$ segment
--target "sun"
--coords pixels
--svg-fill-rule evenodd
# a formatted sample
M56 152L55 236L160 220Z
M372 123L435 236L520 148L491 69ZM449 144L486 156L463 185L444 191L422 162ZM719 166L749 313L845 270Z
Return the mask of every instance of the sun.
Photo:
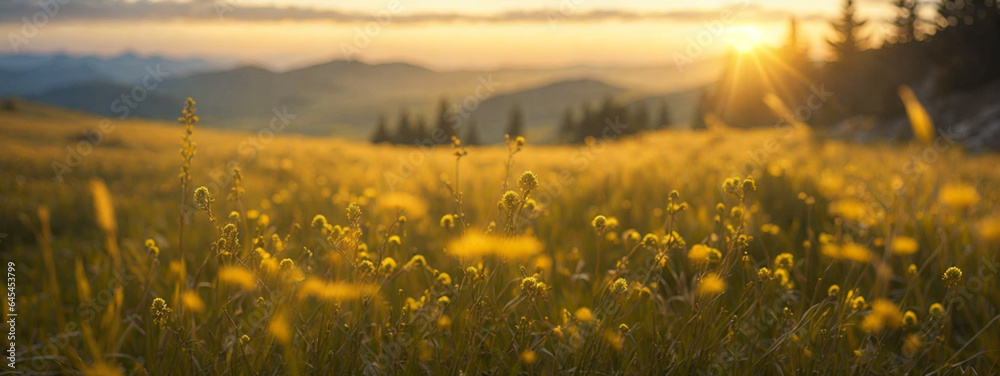
M754 27L748 26L740 26L736 27L732 27L727 30L725 37L726 42L737 51L743 53L749 52L755 49L761 42L762 36L760 30Z

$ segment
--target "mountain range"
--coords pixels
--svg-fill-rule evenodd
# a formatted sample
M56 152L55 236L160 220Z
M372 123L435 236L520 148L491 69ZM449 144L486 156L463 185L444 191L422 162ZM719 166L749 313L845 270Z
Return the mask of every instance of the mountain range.
M528 134L537 140L548 140L567 107L578 111L584 103L596 103L609 97L626 104L645 101L654 112L662 100L669 104L675 124L688 124L701 86L715 78L721 64L711 60L685 67L683 71L672 65L653 67L622 67L512 68L493 70L438 71L407 63L371 63L337 60L282 72L251 65L229 66L199 59L176 60L127 54L113 58L25 55L0 55L0 96L12 96L107 116L124 116L175 121L186 97L197 99L202 125L220 128L255 131L266 128L275 110L295 115L286 132L313 135L333 135L359 140L369 138L379 115L385 115L393 127L401 111L424 118L428 124L434 124L440 100L444 99L453 105L461 121L475 120L484 142L496 142L502 138L511 106L518 105L523 109Z

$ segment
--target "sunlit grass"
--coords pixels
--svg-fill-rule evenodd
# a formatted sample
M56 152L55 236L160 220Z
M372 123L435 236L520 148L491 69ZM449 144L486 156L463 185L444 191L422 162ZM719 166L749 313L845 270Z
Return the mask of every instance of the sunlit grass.
M197 153L176 155L188 127L124 126L113 134L123 144L100 147L60 184L51 180L51 161L62 158L64 137L87 125L63 120L48 128L44 146L14 149L0 159L10 178L0 183L5 200L0 203L11 259L18 264L18 302L23 312L49 313L20 316L19 369L59 374L492 374L496 373L705 374L773 374L958 373L970 367L985 375L996 371L1000 352L995 268L1000 230L998 156L967 156L956 147L850 145L783 130L654 133L607 144L598 141L578 146L544 147L516 138L499 147L465 148L459 143L425 152L415 148L349 144L344 141L275 137L249 157L240 146L247 136L206 130L191 122ZM38 120L25 114L16 124ZM187 162L184 181L177 174Z

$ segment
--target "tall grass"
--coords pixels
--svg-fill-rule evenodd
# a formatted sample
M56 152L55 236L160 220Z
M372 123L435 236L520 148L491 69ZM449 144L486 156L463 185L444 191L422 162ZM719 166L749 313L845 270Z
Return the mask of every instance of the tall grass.
M11 253L27 286L18 294L26 316L21 326L18 369L51 374L727 374L958 374L973 368L981 375L1000 372L996 259L1000 236L997 201L1000 176L994 156L972 157L948 149L929 161L921 147L851 146L804 137L784 139L783 148L749 175L731 173L743 166L746 149L770 140L774 134L663 133L612 144L535 148L522 138L508 139L504 147L465 148L458 140L413 162L414 149L303 142L274 145L236 171L227 162L239 157L212 143L201 142L194 160L196 110L192 100L184 113L183 159L151 155L134 164L110 166L98 161L89 174L104 178L61 186L34 178L20 186L5 184L3 190L37 208L21 216L21 225L34 236L15 236ZM16 169L30 177L43 161ZM24 209L7 204L4 219ZM182 164L180 186L169 174Z

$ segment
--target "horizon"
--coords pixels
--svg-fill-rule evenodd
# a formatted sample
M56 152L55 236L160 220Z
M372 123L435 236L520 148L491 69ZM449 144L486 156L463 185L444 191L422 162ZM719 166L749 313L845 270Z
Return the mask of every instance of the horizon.
M59 5L45 13L41 6L28 0L13 0L0 17L0 30L9 40L0 47L1 54L53 54L113 56L131 52L144 57L157 55L173 59L198 58L235 65L258 65L273 71L285 71L335 60L359 60L369 64L403 62L441 71L505 69L546 69L576 67L638 67L676 64L679 57L696 61L716 58L733 46L725 42L731 29L752 28L759 31L759 43L776 47L785 41L789 18L797 18L801 44L809 50L812 60L828 60L825 38L830 34L829 21L836 13L840 0L803 4L784 0L764 2L736 1L714 1L693 6L677 1L654 5L641 1L624 2L564 0L541 4L520 1L498 4L467 2L458 7L439 1L407 2L398 0L357 2L352 4L309 6L301 0L215 1L210 8L204 3L169 1L146 3L86 1ZM889 2L863 1L858 4L859 15L871 20L865 30L875 44L880 40L891 14Z
M202 61L210 63L219 68L206 71L211 72L231 70L241 68L257 68L280 74L321 65L339 62L364 64L370 66L378 66L400 64L409 65L441 73L472 72L484 72L510 70L537 70L541 71L575 69L642 69L661 68L673 66L674 62L655 63L619 64L592 64L585 62L572 63L567 65L544 66L516 65L507 65L490 68L463 67L451 68L436 68L419 62L399 60L371 61L364 59L345 59L339 56L332 56L327 59L322 59L284 67L274 67L250 60L242 61L230 59L214 59L200 55L180 56L173 56L155 53L149 54L126 50L119 53L110 54L74 53L63 51L57 51L37 53L0 53L0 58L11 57L25 57L48 58L63 56L74 59L82 59L91 58L103 60L111 60L128 56L133 56L139 59L163 59L173 61ZM726 55L722 54L712 55L693 61L692 64L709 63L724 59Z

